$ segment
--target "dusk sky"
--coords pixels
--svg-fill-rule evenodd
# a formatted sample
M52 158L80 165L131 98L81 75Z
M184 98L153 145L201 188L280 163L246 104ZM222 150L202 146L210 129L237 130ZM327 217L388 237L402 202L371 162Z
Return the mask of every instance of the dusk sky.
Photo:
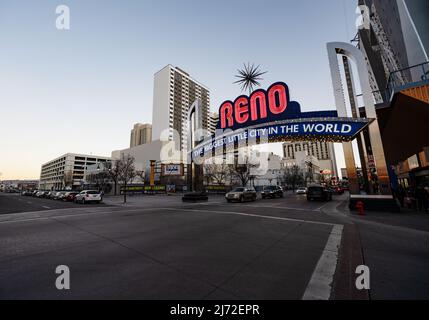
M356 33L356 0L304 0L252 1L246 0L222 1L186 0L176 1L86 0L71 1L57 0L0 0L0 153L0 179L39 178L41 164L68 152L109 156L112 150L128 148L131 127L137 122L152 123L153 74L169 63L185 70L211 90L211 111L216 111L223 100L232 99L241 94L239 86L234 84L236 71L245 62L259 64L263 70L268 71L262 84L263 89L276 81L283 81L289 84L292 100L299 101L305 111L335 109L325 43L333 41L349 41ZM57 5L69 5L71 13L71 31L58 31L55 26Z

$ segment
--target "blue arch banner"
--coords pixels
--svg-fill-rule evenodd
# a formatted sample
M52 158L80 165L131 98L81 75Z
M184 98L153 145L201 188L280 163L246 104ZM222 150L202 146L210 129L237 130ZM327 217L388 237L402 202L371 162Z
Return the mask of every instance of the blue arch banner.
M192 159L204 157L210 157L224 153L228 150L234 150L243 147L267 143L271 143L289 141L309 141L313 140L335 142L348 142L354 140L356 136L372 122L372 119L360 118L314 118L292 119L267 123L233 131L225 130L227 131L218 130L216 134L206 139L191 151L191 155Z
M216 134L208 137L201 143L188 153L188 158L192 159L210 157L224 154L232 150L239 149L243 147L267 143L290 141L309 141L313 140L335 142L350 142L373 121L373 119L355 118L339 118L337 111L326 111L302 112L300 104L296 101L292 101L288 85L283 82L275 82L267 90L259 89L247 96L243 95L233 101L229 100L222 103L219 109L219 119L216 129Z

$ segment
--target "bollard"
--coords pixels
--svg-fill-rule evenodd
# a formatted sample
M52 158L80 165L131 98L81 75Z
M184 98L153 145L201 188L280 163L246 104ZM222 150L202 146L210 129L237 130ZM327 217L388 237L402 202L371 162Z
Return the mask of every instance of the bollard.
M365 216L364 203L362 201L358 201L356 204L356 209L357 209L360 216Z

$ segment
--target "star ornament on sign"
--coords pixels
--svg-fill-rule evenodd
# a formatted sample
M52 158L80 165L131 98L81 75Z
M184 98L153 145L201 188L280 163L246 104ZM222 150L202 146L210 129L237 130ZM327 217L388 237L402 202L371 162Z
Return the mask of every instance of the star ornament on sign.
M249 94L253 91L255 87L259 87L260 86L260 82L258 82L264 79L261 76L267 73L260 70L260 65L256 66L256 68L254 64L247 63L249 64L244 64L244 69L237 69L238 73L235 77L239 79L233 83L241 85L242 92L243 91L249 90Z

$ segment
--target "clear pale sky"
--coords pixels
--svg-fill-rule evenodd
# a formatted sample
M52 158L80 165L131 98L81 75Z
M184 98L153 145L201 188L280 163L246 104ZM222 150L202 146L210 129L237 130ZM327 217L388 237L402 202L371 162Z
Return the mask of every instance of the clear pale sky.
M304 110L335 109L325 43L332 41L348 41L355 36L356 0L284 0L272 1L224 0L137 1L127 0L26 0L0 0L0 165L1 179L39 178L41 164L68 152L110 156L111 151L128 147L131 126L137 122L152 122L153 74L169 63L186 70L196 79L210 88L212 110L216 111L223 100L231 99L240 94L240 87L232 84L236 70L245 62L255 62L268 72L262 84L264 88L274 81L283 81L289 84L293 100L299 101ZM69 5L71 13L71 31L60 31L55 28L56 7L62 4Z

